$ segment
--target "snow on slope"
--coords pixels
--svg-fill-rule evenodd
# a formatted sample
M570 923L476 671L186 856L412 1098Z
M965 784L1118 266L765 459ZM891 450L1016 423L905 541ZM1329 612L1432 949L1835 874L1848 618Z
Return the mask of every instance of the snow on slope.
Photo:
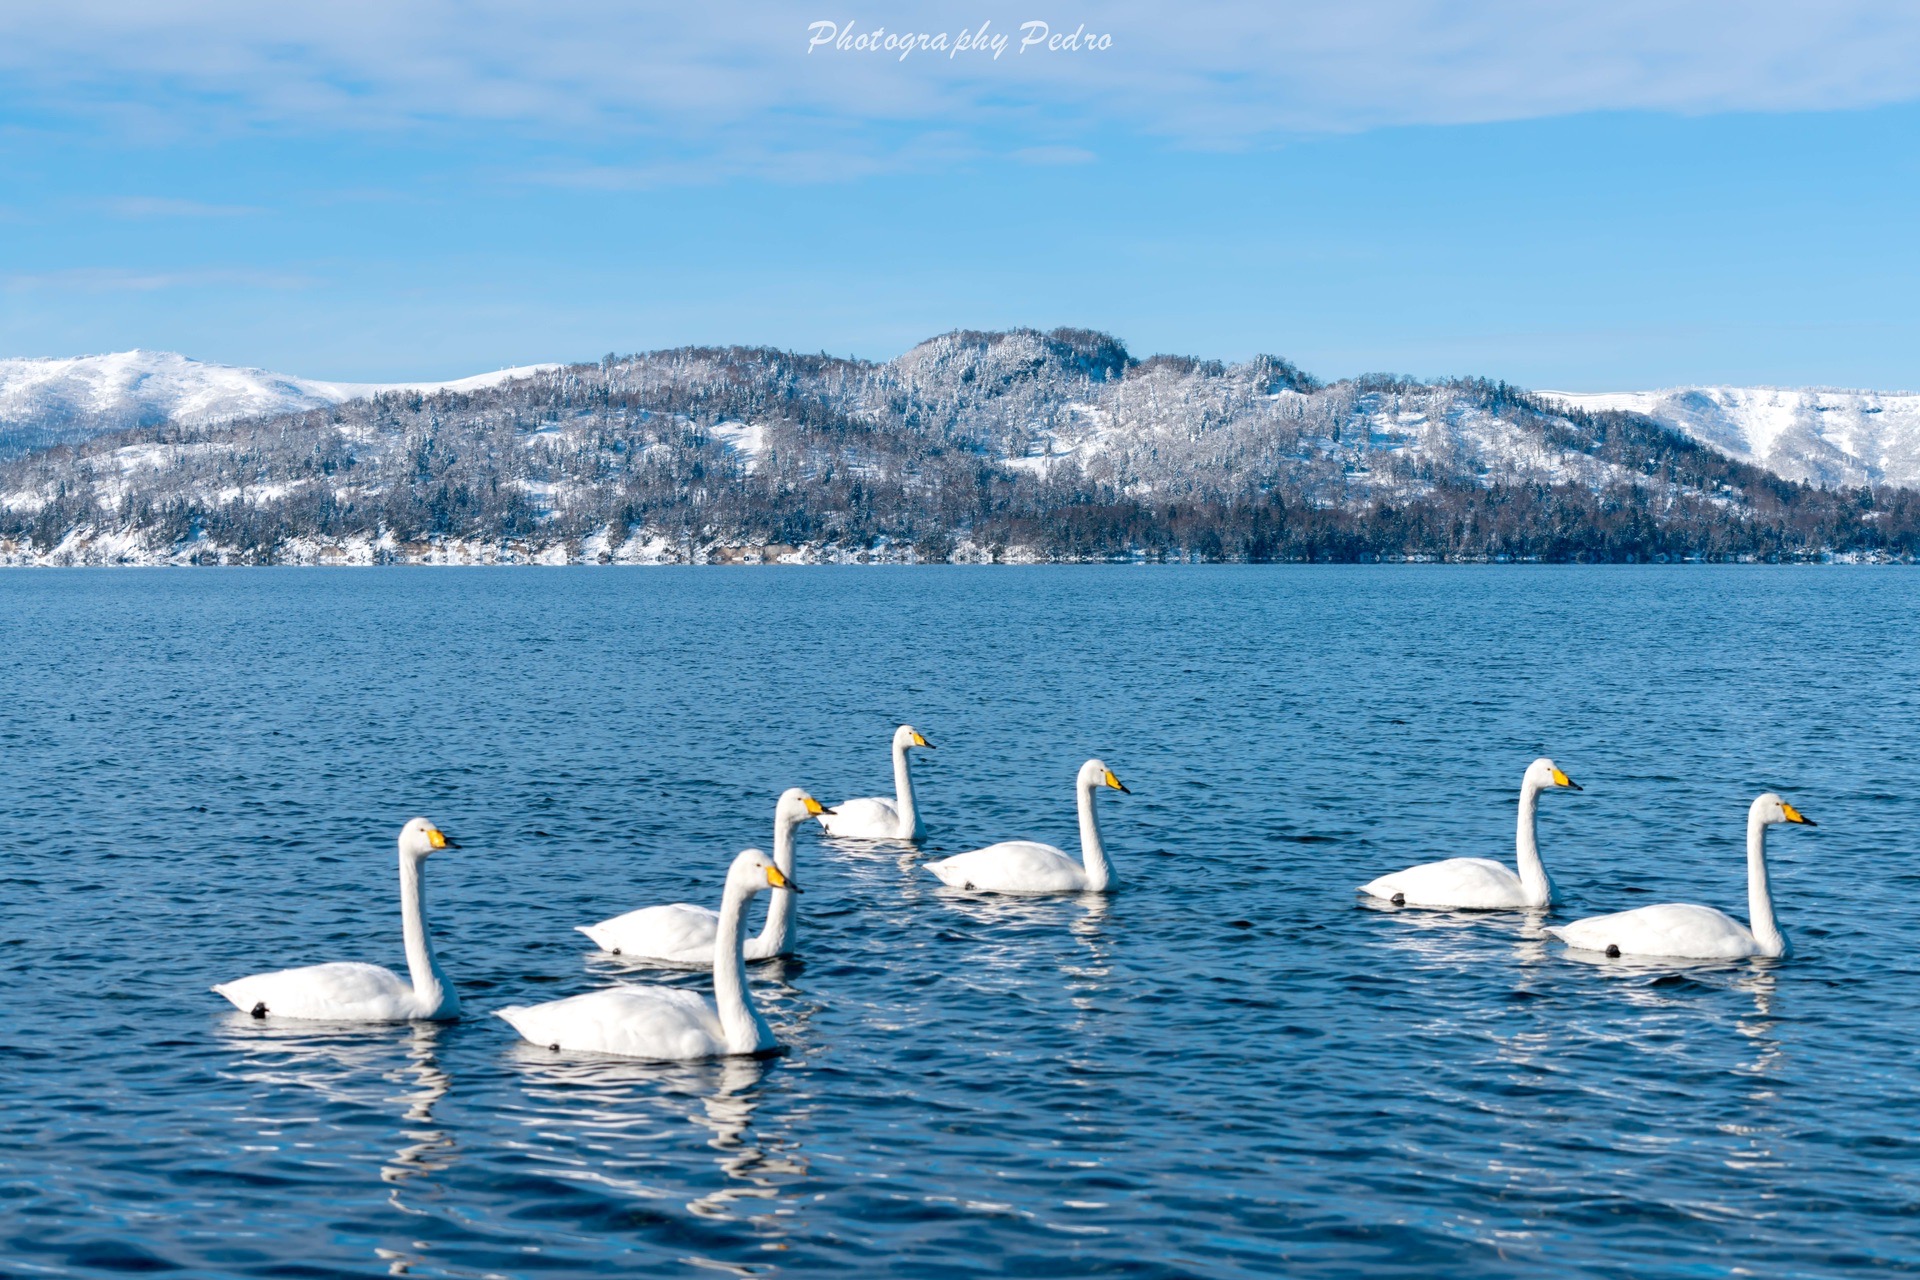
M1642 392L1606 393L1540 392L1542 398L1591 411L1618 410L1642 414L1733 457L1765 467L1782 476L1827 487L1875 484L1920 487L1920 394L1756 387L1692 387Z
M450 381L395 384L335 383L194 360L175 353L137 350L103 355L44 359L0 359L0 453L10 444L30 448L132 426L171 421L196 424L314 408L384 392L404 390L470 392L558 365L532 365Z

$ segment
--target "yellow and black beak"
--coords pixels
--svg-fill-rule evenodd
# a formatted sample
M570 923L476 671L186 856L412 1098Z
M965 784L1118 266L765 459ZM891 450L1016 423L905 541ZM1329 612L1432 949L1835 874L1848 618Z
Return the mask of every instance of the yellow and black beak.
M1582 787L1576 783L1567 775L1556 767L1552 770L1551 777L1556 786L1582 792Z
M461 847L458 843L452 840L437 828L430 828L427 834L429 844L434 850L451 849L457 849Z
M1104 782L1106 786L1126 794L1131 794L1129 790L1110 769L1105 771Z
M805 796L804 801L805 810L809 816L831 815L836 811L823 806L811 796Z
M921 735L918 731L914 731L912 735L912 742L914 746L930 749L937 749Z
M769 885L774 888L781 889L797 894L803 891L776 867L768 867L766 874Z
M1816 827L1818 824L1807 818L1791 805L1783 802L1782 807L1786 822Z

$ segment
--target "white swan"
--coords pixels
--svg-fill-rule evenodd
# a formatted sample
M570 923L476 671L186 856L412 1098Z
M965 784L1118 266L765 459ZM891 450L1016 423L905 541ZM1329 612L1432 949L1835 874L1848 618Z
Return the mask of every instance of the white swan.
M411 981L405 980L384 967L358 962L330 963L247 976L211 989L254 1016L368 1022L458 1019L461 1010L458 997L435 956L424 915L424 861L436 850L459 847L425 818L415 818L400 831L398 846L404 939Z
M1547 930L1573 948L1604 953L1610 956L1631 955L1696 959L1729 959L1759 956L1784 958L1791 950L1774 917L1765 858L1765 835L1767 826L1782 823L1817 826L1775 793L1760 794L1750 805L1747 828L1747 848L1750 928L1715 908L1691 904L1661 904L1585 919Z
M1452 858L1416 866L1378 878L1360 888L1362 893L1405 906L1476 910L1507 910L1550 906L1554 889L1538 852L1536 824L1537 799L1542 791L1557 788L1583 790L1545 756L1533 761L1524 773L1520 795L1516 844L1517 874L1492 858Z
M770 1027L754 1007L747 986L740 928L750 897L770 887L796 893L800 891L764 852L751 848L736 856L728 873L713 946L714 1004L694 992L679 988L621 985L534 1006L512 1006L496 1011L530 1042L556 1050L596 1053L659 1061L764 1053L779 1047Z
M1078 862L1056 847L1032 841L1007 841L926 864L928 869L949 887L1012 894L1046 894L1084 891L1103 892L1110 888L1114 874L1102 843L1094 802L1094 789L1103 786L1128 794L1128 790L1100 759L1087 760L1075 777L1083 860Z
M902 725L893 733L892 748L896 793L894 800L882 798L860 798L843 801L817 817L827 834L840 838L918 840L924 839L925 830L915 807L908 753L910 747L934 748L921 734L910 725Z
M720 914L708 907L680 903L638 909L593 925L576 927L605 951L631 959L657 960L679 967L711 967ZM783 792L777 803L774 824L774 861L784 876L791 878L794 872L793 836L797 827L811 817L830 813L800 787ZM771 902L762 931L744 945L745 959L758 960L791 954L794 947L794 905L791 895L777 895Z

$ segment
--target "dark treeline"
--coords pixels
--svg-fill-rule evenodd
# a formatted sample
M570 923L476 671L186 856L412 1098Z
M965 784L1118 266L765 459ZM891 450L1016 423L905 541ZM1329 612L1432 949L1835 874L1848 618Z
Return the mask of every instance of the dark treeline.
M1566 413L1502 383L1369 377L1324 386L1277 357L1230 365L1162 355L1137 361L1105 334L953 333L883 364L749 348L686 349L580 365L475 394L401 394L219 427L148 426L0 463L0 537L41 551L112 534L160 552L202 543L247 561L273 562L296 540L478 541L536 548L656 537L687 548L764 543L865 548L884 541L942 559L958 548L1080 558L1159 554L1254 560L1350 560L1396 555L1608 560L1920 551L1920 510L1910 490L1827 490L1778 479L1635 415Z

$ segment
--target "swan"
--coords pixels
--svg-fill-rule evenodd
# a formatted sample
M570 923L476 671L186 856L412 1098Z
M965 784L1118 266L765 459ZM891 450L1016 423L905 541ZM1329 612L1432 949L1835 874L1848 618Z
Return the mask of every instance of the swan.
M926 864L928 870L950 887L1013 894L1047 894L1085 891L1102 892L1109 890L1114 875L1102 843L1094 802L1094 791L1101 786L1131 794L1101 759L1088 760L1077 773L1076 788L1083 860L1077 862L1059 848L1033 841L1007 841Z
M1609 956L1631 955L1697 959L1730 959L1760 956L1777 958L1789 955L1790 947L1775 921L1765 859L1766 827L1782 823L1817 826L1774 792L1760 794L1750 805L1747 827L1747 849L1750 928L1715 908L1691 904L1659 904L1581 920L1547 930L1572 948L1603 953Z
M1463 857L1422 864L1378 878L1360 888L1360 892L1401 906L1478 910L1509 910L1550 906L1554 889L1538 852L1536 825L1537 800L1541 792L1553 789L1583 790L1546 757L1533 760L1523 775L1519 804L1516 846L1518 874L1493 859Z
M397 840L404 937L410 981L381 966L356 962L329 963L248 976L211 988L239 1008L260 1019L268 1016L360 1022L395 1022L417 1019L441 1021L460 1017L459 999L434 952L424 916L424 862L434 851L460 847L425 818L414 818L403 827Z
M895 799L863 798L846 800L816 816L828 835L842 838L920 840L924 838L925 830L915 807L908 753L911 747L934 749L932 745L911 725L901 725L893 734L892 749L896 794Z
M727 876L713 944L714 1004L695 992L673 987L620 985L534 1006L509 1006L496 1012L530 1042L557 1051L587 1052L658 1061L766 1053L779 1048L772 1030L753 1005L747 986L741 935L742 920L751 896L771 887L796 894L800 890L763 851L749 848L735 857Z
M592 939L603 951L626 957L661 961L677 966L711 968L720 914L707 907L679 903L642 908L577 930ZM774 820L774 860L784 876L792 878L794 865L793 840L795 829L809 818L831 813L801 788L790 788L779 797ZM747 960L760 960L791 954L794 946L794 909L791 895L779 895L772 899L761 934L745 943L744 953Z

